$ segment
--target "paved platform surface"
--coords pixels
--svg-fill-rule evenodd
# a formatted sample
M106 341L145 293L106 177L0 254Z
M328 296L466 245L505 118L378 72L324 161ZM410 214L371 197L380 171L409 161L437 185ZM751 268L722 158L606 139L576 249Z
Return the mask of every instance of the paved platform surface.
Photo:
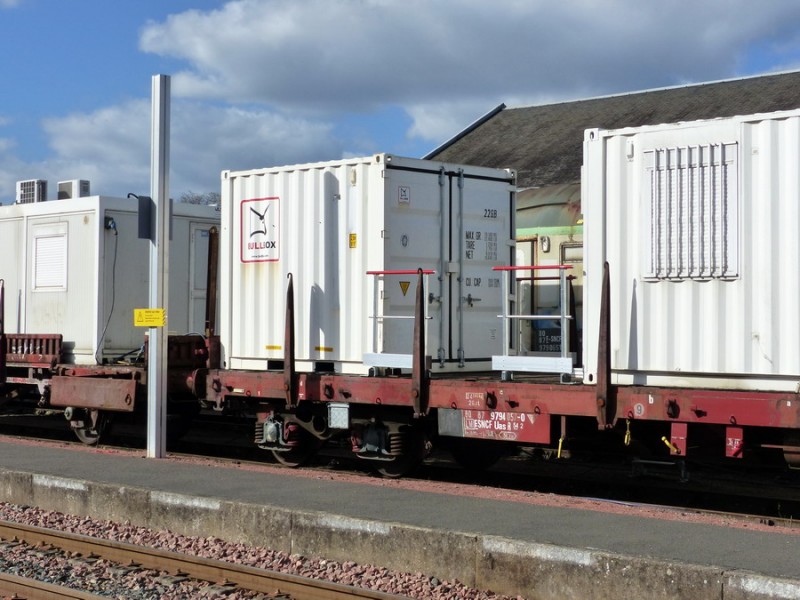
M212 535L311 556L376 564L406 571L421 571L441 579L458 579L470 586L533 598L787 598L800 599L800 535L786 530L762 530L646 516L623 510L610 511L548 505L421 491L393 482L354 477L352 481L340 482L321 475L307 476L275 468L255 470L172 459L146 459L143 453L124 453L45 445L36 445L0 438L0 500L156 527L164 527L190 535Z

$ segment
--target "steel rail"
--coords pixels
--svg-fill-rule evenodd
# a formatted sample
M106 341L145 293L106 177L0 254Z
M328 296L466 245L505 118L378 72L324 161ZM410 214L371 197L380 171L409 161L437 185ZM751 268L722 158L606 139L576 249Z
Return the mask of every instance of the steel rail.
M82 535L0 520L0 539L21 541L33 546L45 545L86 556L90 555L120 564L167 572L214 583L234 584L243 589L265 593L274 593L278 590L298 600L399 600L406 597L341 584L324 581L216 560Z
M102 596L64 586L48 583L34 579L4 573L0 573L0 598L9 598L13 600L108 600L108 596Z

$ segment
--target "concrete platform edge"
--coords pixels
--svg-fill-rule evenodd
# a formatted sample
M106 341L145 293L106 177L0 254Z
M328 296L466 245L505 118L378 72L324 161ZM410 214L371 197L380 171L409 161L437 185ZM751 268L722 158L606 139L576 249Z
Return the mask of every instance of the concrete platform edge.
M743 571L615 554L604 551L524 542L500 537L430 529L315 512L296 511L289 508L248 504L18 471L0 470L0 497L2 501L99 519L122 522L194 536L214 536L230 541L263 546L306 556L378 565L401 571L422 572L440 579L456 579L469 586L539 600L571 598L623 598L745 600L800 600L800 580L782 580Z

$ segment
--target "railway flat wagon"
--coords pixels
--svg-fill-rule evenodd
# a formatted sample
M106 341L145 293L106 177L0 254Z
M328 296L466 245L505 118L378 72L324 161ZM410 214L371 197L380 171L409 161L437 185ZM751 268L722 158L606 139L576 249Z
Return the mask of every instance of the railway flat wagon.
M222 172L222 195L220 337L223 365L207 375L207 399L217 410L256 410L255 442L288 466L302 463L325 441L338 439L360 457L377 461L385 474L400 474L423 454L432 424L425 401L429 373L454 378L460 373L490 368L492 356L502 353L504 335L499 317L506 304L500 273L493 269L513 262L515 175L509 171L376 154L368 157L250 171Z

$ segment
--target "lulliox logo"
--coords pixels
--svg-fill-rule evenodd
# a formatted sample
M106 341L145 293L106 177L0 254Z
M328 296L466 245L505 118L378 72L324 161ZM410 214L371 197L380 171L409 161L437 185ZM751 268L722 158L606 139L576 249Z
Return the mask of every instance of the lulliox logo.
M279 249L278 245L279 237L279 198L275 197L252 199L242 201L240 214L241 222L241 262L262 262L277 261L279 257Z

